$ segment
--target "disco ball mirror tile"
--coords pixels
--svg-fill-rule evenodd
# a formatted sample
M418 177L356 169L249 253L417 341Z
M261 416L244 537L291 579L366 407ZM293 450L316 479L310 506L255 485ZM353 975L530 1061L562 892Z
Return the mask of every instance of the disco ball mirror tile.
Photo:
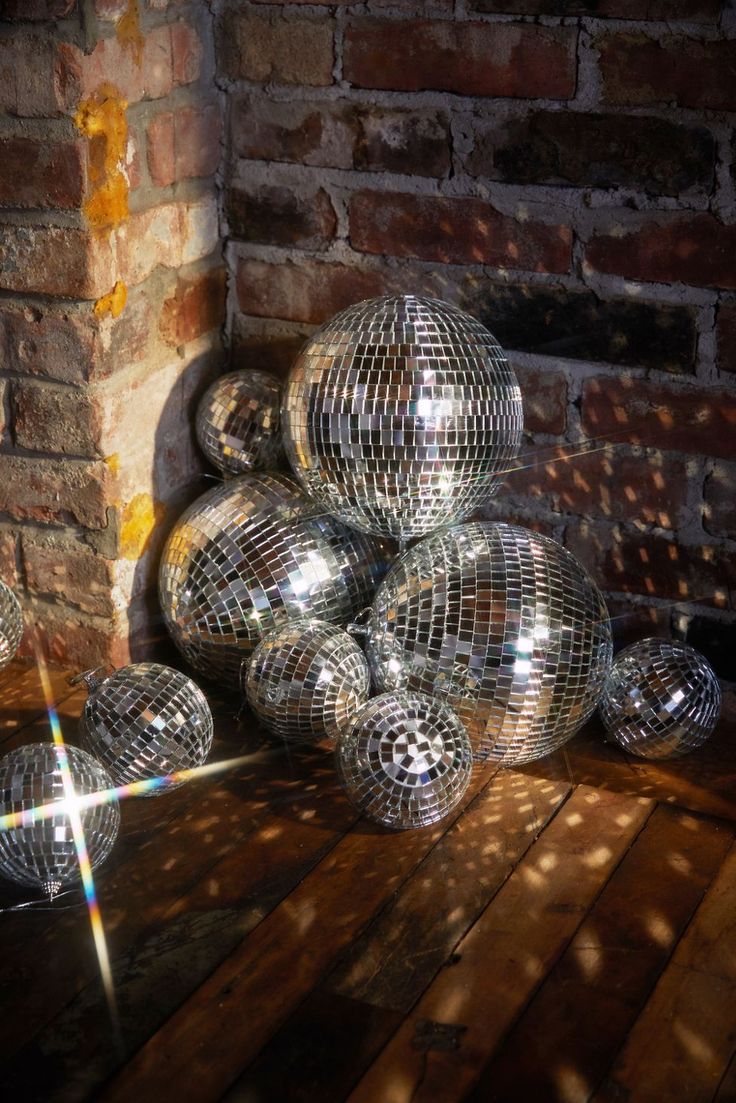
M5 583L0 582L0 671L9 664L15 655L21 640L23 632L23 624L21 607L13 591Z
M517 380L496 340L477 320L441 300L406 296L390 296L358 303L337 315L309 339L291 370L281 411L286 453L302 485L324 508L360 530L408 540L465 517L493 494L518 449L523 426L521 393Z
M186 510L171 532L162 555L159 578L160 601L168 629L183 655L201 673L237 686L241 661L250 655L265 632L290 619L311 617L343 624L368 603L387 566L387 549L381 541L349 529L304 495L294 479L282 474L243 475L205 493Z
M79 879L79 865L69 817L61 810L58 814L25 827L0 832L0 875L19 884L39 889L52 896L64 885ZM57 749L54 744L29 744L12 751L0 760L0 814L18 813L56 801L63 801L65 796ZM108 857L119 830L120 814L116 801L81 810L80 814L90 862L93 870ZM86 751L67 745L66 752L75 793L81 796L113 788L112 779L100 764Z
M293 621L267 634L257 647L249 663L243 665L243 688L251 708L261 722L274 733L288 740L334 738L347 726L358 709L368 699L370 688L370 671L363 651L343 629L314 619Z
M85 704L80 722L82 738L86 747L109 771L115 783L119 785L153 777L159 777L202 765L206 761L213 739L212 715L205 696L192 680L177 670L155 663L138 663L121 668L96 684L90 679L90 694ZM150 795L159 795L164 789L155 789ZM169 783L167 790L177 787Z
M611 662L612 647L609 618L600 592L576 559L556 541L515 525L473 522L435 533L407 551L394 565L377 592L368 623L367 654L379 689L404 688L441 697L455 710L468 731L477 760L493 759L509 766L542 757L565 743L594 711Z
M455 808L466 790L472 770L472 750L466 731L453 711L437 699L409 692L394 692L377 696L363 706L337 744L336 760L339 779L352 803L367 817L385 826L404 829L420 827L440 820Z
M685 754L702 745L713 732L720 713L721 693L717 678L705 658L690 646L668 640L649 638L627 647L616 656L600 701L600 713L608 735L624 749L644 758L660 759Z
M256 370L244 370L229 373L216 380L203 395L197 411L195 425L198 442L205 456L226 475L236 475L255 469L274 466L282 453L279 425L279 413L282 389L278 380L269 373Z

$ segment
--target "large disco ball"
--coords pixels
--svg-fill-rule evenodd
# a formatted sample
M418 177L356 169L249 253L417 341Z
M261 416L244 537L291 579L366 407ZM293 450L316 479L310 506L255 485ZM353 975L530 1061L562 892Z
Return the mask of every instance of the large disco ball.
M335 738L350 722L355 712L368 699L370 688L370 671L363 651L343 629L323 621L306 619L289 622L267 634L259 644L250 661L241 672L242 686L251 708L262 723L275 734L289 740Z
M243 370L229 373L217 379L204 394L197 410L195 426L198 443L206 457L226 475L238 475L254 469L273 467L281 454L281 440L279 432L279 412L282 388L278 380L269 373L256 370Z
M23 619L20 605L13 591L4 583L0 581L0 671L9 664L15 655L21 640L23 632Z
M382 825L403 829L420 827L438 821L454 809L466 790L472 770L472 752L468 736L456 715L442 702L420 694L399 692L382 694L370 701L356 714L350 727L341 737L336 748L336 761L339 779L352 803L364 814Z
M523 424L521 393L515 376L495 338L475 319L441 300L406 296L390 296L358 303L341 312L310 338L291 370L282 410L284 445L293 468L306 491L332 513L361 530L407 540L466 517L493 494L519 446Z
M477 760L491 758L509 766L541 757L565 743L594 711L611 662L612 647L608 614L600 592L576 559L556 541L514 525L476 522L437 532L409 550L396 562L376 594L368 624L367 653L380 689L402 687L444 698L467 727Z
M649 638L629 646L617 655L605 684L600 703L601 717L610 737L624 749L644 758L659 759L686 754L703 744L711 735L720 714L721 690L715 674L705 658L690 646L668 640Z
M236 686L242 661L249 656L264 633L288 620L308 616L343 624L371 600L375 587L387 568L387 551L380 540L355 532L324 512L319 505L306 498L293 478L280 474L266 473L241 476L205 493L187 509L172 530L162 554L159 577L159 595L165 619L175 643L193 667L208 676Z
M213 718L205 696L192 680L178 670L156 663L138 663L121 668L99 681L92 675L85 676L90 691L80 719L80 729L84 745L109 771L116 784L121 785L144 779L160 777L202 765L206 761L213 739ZM154 795L176 787L181 782L150 791Z
M53 897L63 885L76 881L80 876L78 855L66 806L60 755L66 754L74 793L79 796L110 790L113 786L110 776L90 754L73 746L58 748L53 744L28 744L12 751L0 760L0 815L23 812L54 802L60 802L59 813L23 827L0 831L0 875L20 884L39 889ZM93 869L108 857L118 832L121 819L117 802L113 800L80 811L88 856Z

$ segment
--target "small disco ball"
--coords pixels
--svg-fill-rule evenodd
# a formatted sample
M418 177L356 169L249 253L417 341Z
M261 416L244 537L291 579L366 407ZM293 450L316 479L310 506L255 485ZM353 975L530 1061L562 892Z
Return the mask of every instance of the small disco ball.
M26 745L12 751L0 760L0 815L23 812L57 801L64 802L66 796L60 762L65 751L75 795L79 796L113 789L112 779L100 764L86 751L68 745L64 748L39 743ZM26 826L0 831L0 875L19 884L40 889L51 898L66 884L76 881L80 875L78 858L69 817L61 802L59 813ZM108 857L119 830L120 814L116 800L79 810L88 853L93 870Z
M397 561L376 593L367 627L366 651L379 690L401 688L442 697L457 713L471 737L476 760L493 759L510 766L542 757L565 743L594 711L611 662L612 646L608 614L599 590L571 553L549 538L510 524L472 523L437 532L412 548Z
M338 742L336 756L339 779L352 803L366 816L384 826L403 829L420 827L441 820L458 804L468 785L472 769L472 750L466 731L452 710L438 700L416 693L398 692L379 695L363 706Z
M275 465L281 452L281 441L279 431L279 411L282 389L278 380L268 372L254 370L243 370L229 373L216 380L203 395L196 414L195 429L200 448L213 465L226 475L237 475L251 470Z
M20 605L13 591L5 584L0 581L0 670L7 666L15 656L23 634L23 619Z
M685 754L697 748L709 738L718 720L721 702L719 681L705 658L690 646L663 639L649 638L627 647L617 655L605 684L600 703L600 712L605 727L611 738L624 749L644 758L660 759Z
M266 728L286 739L306 739L335 738L350 722L357 709L368 700L370 689L370 672L364 653L347 632L329 623L312 619L291 621L266 635L256 649L249 663L242 666L242 686L250 707Z
M468 516L493 494L520 444L523 422L521 393L518 382L495 338L475 319L443 301L406 295L363 301L341 312L310 338L292 367L282 409L284 443L290 462L305 490L327 510L357 529L406 541Z
M349 529L304 496L294 478L278 473L243 475L205 493L187 509L172 530L162 554L159 579L160 602L169 631L185 658L204 675L236 684L243 659L248 658L265 632L291 619L311 616L334 623L345 623L369 602L387 567L387 551L382 542Z
M108 769L116 785L167 775L202 765L209 754L213 737L213 721L209 706L203 693L192 680L177 670L155 663L138 663L121 668L102 680L96 680L93 673L84 677L90 690L80 721L80 728L84 746ZM156 795L166 790L161 787L145 795ZM165 786L169 790L181 783Z

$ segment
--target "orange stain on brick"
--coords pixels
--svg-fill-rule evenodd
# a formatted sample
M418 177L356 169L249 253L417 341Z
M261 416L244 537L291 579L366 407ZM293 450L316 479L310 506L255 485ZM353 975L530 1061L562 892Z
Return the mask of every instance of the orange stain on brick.
M114 318L119 317L125 306L127 299L127 289L125 284L121 281L117 281L111 291L97 300L94 304L93 310L97 317L103 317L109 314Z
M145 551L153 532L165 513L165 508L162 503L155 502L148 493L138 493L123 509L120 537L120 557L130 560L138 560Z
M119 453L115 453L105 457L105 462L113 476L118 476L120 469L120 457Z
M89 224L96 229L106 229L116 226L129 215L128 198L129 185L124 170L128 131L126 113L127 103L112 85L103 83L92 98L81 102L74 118L75 125L88 140L88 170L89 192L83 208Z
M129 0L127 10L119 20L116 27L116 36L121 45L130 47L136 64L141 65L144 43L144 39L140 24L140 17L139 0Z

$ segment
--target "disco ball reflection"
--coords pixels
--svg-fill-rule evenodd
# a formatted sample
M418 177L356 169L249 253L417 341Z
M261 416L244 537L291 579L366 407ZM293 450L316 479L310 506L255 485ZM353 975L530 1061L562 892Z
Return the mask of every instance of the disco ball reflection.
M518 526L489 523L473 523L439 531L411 548L397 561L376 593L369 620L366 650L377 685L383 690L403 688L440 697L455 710L469 733L476 760L495 759L506 765L538 759L565 743L594 711L611 662L612 646L608 614L600 592L577 560L556 541Z

